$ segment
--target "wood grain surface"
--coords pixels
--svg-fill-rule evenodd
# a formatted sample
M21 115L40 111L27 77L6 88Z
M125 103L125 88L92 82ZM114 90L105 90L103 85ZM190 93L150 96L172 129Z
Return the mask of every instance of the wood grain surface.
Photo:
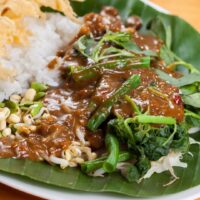
M200 32L200 0L152 0L152 2L154 2L159 5L167 9L172 12L172 14L178 15L179 16L183 18L191 24ZM26 194L10 188L2 184L0 184L0 199L5 200L39 200L39 198Z

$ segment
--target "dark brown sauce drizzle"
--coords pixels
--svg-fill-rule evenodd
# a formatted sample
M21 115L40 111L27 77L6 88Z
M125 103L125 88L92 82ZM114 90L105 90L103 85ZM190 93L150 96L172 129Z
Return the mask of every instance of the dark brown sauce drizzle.
M59 87L50 89L44 99L44 103L49 110L52 116L46 119L42 119L39 124L36 132L26 135L22 134L22 138L18 138L12 139L9 137L0 138L0 157L28 158L34 160L48 160L49 155L54 155L60 157L62 150L67 148L73 140L76 140L76 132L78 128L85 134L87 139L90 143L92 148L96 150L102 147L104 142L102 130L97 131L96 133L90 134L86 127L87 122L91 114L88 110L88 105L91 99L98 104L104 102L131 74L141 74L142 84L130 94L137 104L141 106L142 110L146 111L149 106L150 114L157 115L171 116L177 119L178 123L182 121L184 116L184 111L182 102L177 103L176 98L179 94L179 89L161 80L152 69L135 69L133 70L120 71L114 70L104 70L100 80L96 79L89 82L78 84L72 80L64 80ZM92 33L94 37L101 37L108 30L115 31L127 30L133 33L133 38L140 48L146 50L150 49L155 51L159 51L162 42L151 36L139 35L137 31L141 26L141 20L137 17L132 17L128 19L126 28L121 20L116 9L109 7L105 7L100 14L90 13L84 17L85 22L81 29L79 34L76 39L82 35ZM59 52L57 56L64 57L66 61L65 65L69 64L87 66L87 60L81 56L74 53L73 45L74 39L68 46L65 51ZM130 108L130 105L123 98L113 107L112 114L119 114L125 117L130 117L134 115ZM157 90L167 96L167 99L160 96L150 90L152 85L156 86ZM152 63L152 67L163 69L162 62L157 60ZM53 60L48 67L52 70L57 61Z

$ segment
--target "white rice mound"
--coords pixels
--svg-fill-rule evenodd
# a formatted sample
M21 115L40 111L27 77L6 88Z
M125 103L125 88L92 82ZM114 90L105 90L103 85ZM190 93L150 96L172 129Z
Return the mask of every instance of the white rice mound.
M15 93L21 94L28 86L32 81L36 81L47 84L55 87L58 83L58 77L59 73L58 70L49 70L47 66L50 61L54 59L56 54L58 50L67 45L75 36L78 32L80 28L80 24L75 23L66 17L59 14L49 14L46 20L43 20L35 18L28 18L24 19L28 27L32 34L29 39L29 44L26 46L21 46L15 47L11 46L7 46L7 51L9 54L7 58L0 58L0 65L1 65L9 69L15 69L16 75L13 79L9 80L0 80L0 101L1 101L7 98L12 94Z

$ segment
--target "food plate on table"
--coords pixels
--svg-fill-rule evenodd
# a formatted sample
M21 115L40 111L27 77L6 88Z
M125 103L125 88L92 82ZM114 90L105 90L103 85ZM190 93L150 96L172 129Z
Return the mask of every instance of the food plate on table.
M0 82L0 131L0 169L3 173L1 179L3 183L13 186L20 182L19 189L28 184L27 192L39 186L31 184L37 180L42 187L40 197L51 198L42 192L52 190L52 198L59 191L61 198L68 195L74 198L80 196L80 191L87 195L102 198L143 198L148 197L159 198L165 195L172 195L164 198L176 198L172 194L177 193L185 197L198 189L193 187L200 185L199 172L199 141L200 107L199 103L200 59L198 55L199 50L200 36L191 26L179 18L159 12L144 2L134 0L118 1L98 1L87 0L83 2L26 0L21 1L20 5L14 0L0 1L0 25L1 29L0 52L0 65L1 69ZM20 181L5 173L21 175ZM37 191L31 193L37 195Z

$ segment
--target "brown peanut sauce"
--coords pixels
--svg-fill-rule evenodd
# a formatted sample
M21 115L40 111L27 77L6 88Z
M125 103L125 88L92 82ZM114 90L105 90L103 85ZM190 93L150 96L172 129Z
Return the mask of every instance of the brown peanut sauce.
M180 98L179 89L160 79L151 67L150 69L141 69L123 70L125 71L105 69L100 76L95 78L91 81L78 83L71 79L63 79L58 87L49 89L43 101L45 105L48 109L51 115L50 117L39 120L37 127L37 131L29 134L23 134L19 137L12 138L8 137L4 137L0 138L0 158L12 157L19 158L28 158L32 160L48 160L50 155L54 155L60 157L63 150L68 148L71 142L77 139L77 131L80 131L90 143L91 147L96 150L102 147L104 143L104 139L103 128L92 134L86 127L88 120L92 114L88 107L90 102L92 101L99 105L107 99L133 74L138 74L142 77L140 86L132 91L129 95L142 110L144 112L149 109L150 114L155 115L170 116L176 118L178 123L184 119L184 110L182 101L177 101L177 98ZM62 67L62 73L65 73L65 67L66 65L83 66L88 66L88 60L79 54L75 53L73 46L74 41L84 34L92 34L95 38L99 38L109 30L114 32L121 31L130 31L133 35L133 39L140 48L144 50L151 50L158 51L163 43L155 37L140 35L137 31L142 25L141 20L137 17L132 17L128 19L126 24L123 23L115 8L105 7L100 14L92 13L87 14L84 18L84 23L79 34L67 47L64 51L57 54L65 59L65 66ZM112 110L113 115L120 115L124 117L133 117L134 113L129 103L122 97L114 106ZM162 61L156 60L151 65L164 71ZM53 69L54 61L49 64L49 68ZM171 74L176 77L178 75L165 70L166 72Z

